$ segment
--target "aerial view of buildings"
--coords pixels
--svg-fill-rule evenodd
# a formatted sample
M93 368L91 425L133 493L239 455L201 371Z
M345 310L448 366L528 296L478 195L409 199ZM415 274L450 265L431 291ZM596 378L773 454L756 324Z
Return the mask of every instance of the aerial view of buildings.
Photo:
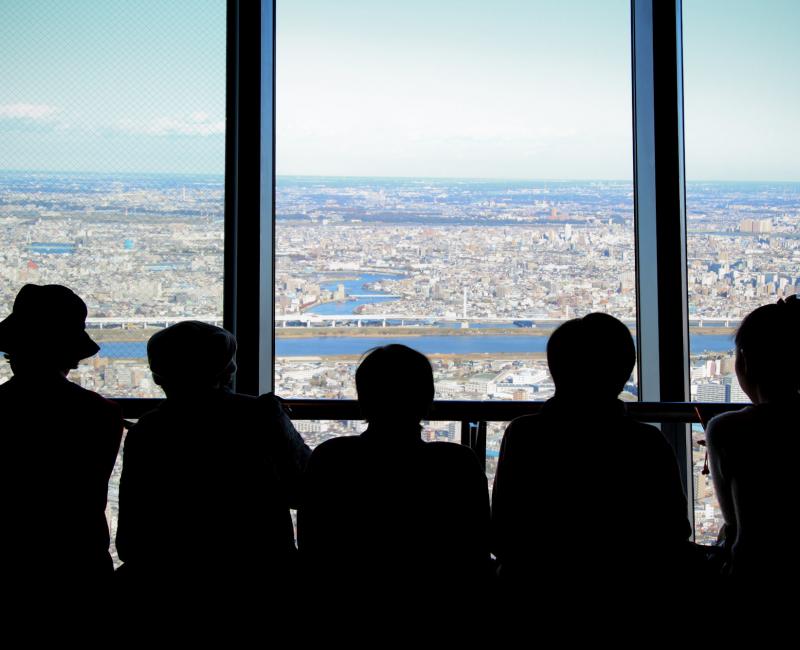
M353 375L361 353L384 340L401 340L429 354L434 368L438 399L545 400L554 393L543 355L547 335L559 322L595 311L609 312L636 328L636 289L632 187L629 182L527 181L284 177L276 184L275 391L286 397L339 399L355 397ZM69 375L82 385L113 397L160 397L146 366L145 341L156 328L187 318L222 323L224 179L208 176L1 173L0 177L0 312L8 314L18 289L27 282L67 284L87 300L91 333L103 350ZM757 306L797 292L800 284L800 187L791 184L690 183L687 197L692 399L703 402L747 402L734 374L732 333L741 318ZM701 473L703 448L694 446L697 531L703 539L715 536L720 519L709 481ZM363 423L299 421L296 425L312 446L333 435L359 433ZM428 439L459 439L458 422L430 422L424 431ZM504 424L491 423L487 443L487 470L492 476ZM621 397L637 400L635 376ZM0 382L11 374L3 363Z

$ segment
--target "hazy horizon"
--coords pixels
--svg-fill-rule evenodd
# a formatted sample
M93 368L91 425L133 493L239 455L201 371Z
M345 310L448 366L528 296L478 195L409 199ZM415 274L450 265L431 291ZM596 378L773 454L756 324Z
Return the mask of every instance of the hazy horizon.
M407 175L397 176L329 174L277 174L275 179L329 179L402 180L421 180L491 182L506 182L579 183L633 183L632 178L560 178L484 177L450 176ZM136 171L84 169L79 170L47 169L10 169L0 168L0 174L29 174L102 175L212 177L225 178L224 172L147 171ZM800 180L785 180L745 178L741 179L686 179L687 184L695 185L704 183L725 184L734 184L741 183L791 185L800 184Z
M276 168L280 176L398 177L561 180L632 179L630 4L628 0L541 2L463 0L457 3L367 1L278 0L276 56ZM142 0L134 5L122 2L32 0L3 7L0 24L0 168L109 173L222 173L225 162L226 3L222 0L196 0L189 12L181 0ZM800 177L800 118L800 81L794 71L800 58L800 3L781 0L739 2L733 12L725 0L684 0L685 133L687 177L739 182L796 182Z

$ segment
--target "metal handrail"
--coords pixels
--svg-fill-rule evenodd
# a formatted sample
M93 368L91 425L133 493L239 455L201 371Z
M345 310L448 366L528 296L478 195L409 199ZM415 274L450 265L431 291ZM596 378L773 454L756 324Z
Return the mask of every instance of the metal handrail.
M545 402L539 401L472 401L440 400L434 402L427 419L439 421L481 422L508 421L520 416L538 412ZM697 411L698 408L709 416L743 408L745 404L674 402L627 402L626 407L629 416L641 421L659 423L671 422L684 423L696 423L700 421ZM285 404L289 407L293 420L363 420L357 400L285 399ZM125 398L114 400L122 406L124 418L135 419L159 405L160 399L138 399Z

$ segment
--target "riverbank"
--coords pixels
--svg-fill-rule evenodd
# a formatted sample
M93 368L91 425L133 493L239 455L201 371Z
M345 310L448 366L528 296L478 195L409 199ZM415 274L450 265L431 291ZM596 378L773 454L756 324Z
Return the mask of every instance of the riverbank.
M288 327L276 328L275 333L276 338L288 339L295 338L321 338L334 337L361 338L384 337L388 338L407 337L437 336L548 336L553 332L553 328L511 328L507 327L489 328L464 328L392 326L387 327L369 326L360 327Z
M312 339L351 338L395 338L445 337L549 337L554 328L535 328L499 327L464 328L391 326L387 327L366 326L364 327L280 327L275 329L275 339ZM87 330L91 337L99 343L137 343L146 342L159 328L127 329L117 328L115 329L93 329ZM689 334L694 337L713 336L732 337L735 332L735 328L713 327L692 327Z

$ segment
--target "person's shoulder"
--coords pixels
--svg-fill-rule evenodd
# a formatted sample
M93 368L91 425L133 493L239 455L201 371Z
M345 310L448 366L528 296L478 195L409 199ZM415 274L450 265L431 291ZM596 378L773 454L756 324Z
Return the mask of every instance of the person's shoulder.
M474 451L468 447L459 443L440 441L426 442L422 448L423 452L431 456L440 457L444 459L450 459L454 462L474 462L477 458Z
M477 455L473 449L458 443L438 441L423 443L422 448L422 466L432 473L433 479L436 483L440 481L461 483L463 481L472 481L476 480L486 483L486 477Z
M232 431L240 428L244 422L261 420L257 397L222 389L212 389L202 390L190 395L168 396L156 413L160 412L161 417L177 419L184 422L191 421L196 428L200 429L217 427L220 421L230 422Z
M625 437L624 444L629 445L632 450L644 447L663 452L673 453L668 441L659 428L651 424L638 421L627 415L621 417L621 432Z
M263 421L264 417L263 408L257 397L251 395L233 392L226 390L218 390L211 393L211 400L215 403L217 408L223 416L252 422L259 421Z
M533 414L529 414L517 417L510 422L506 430L509 431L529 431L534 429L543 423L543 414L535 413Z
M325 441L319 444L312 452L312 460L317 462L321 459L325 459L337 457L350 457L353 453L357 453L364 448L364 442L360 436L340 436Z
M162 404L146 412L139 417L130 429L129 431L140 430L148 426L154 425L169 417L168 411L167 411Z
M253 407L260 403L259 398L248 394L239 393L226 390L220 390L215 393L220 401L232 404L245 406L249 407Z
M509 423L504 433L503 442L506 448L512 445L517 446L531 443L542 438L538 433L549 424L546 419L542 414L529 414L515 418Z
M755 409L750 405L739 410L722 413L715 416L708 423L709 428L713 427L719 429L734 428L753 419L757 415Z
M543 413L535 413L518 417L512 420L506 428L505 435L517 437L529 437L550 424L549 419Z
M95 392L85 388L71 381L64 382L64 391L71 394L70 398L96 409L105 411L111 415L121 414L121 408L119 404Z
M159 417L157 413L152 411L143 415L128 429L125 438L125 445L126 451L133 446L138 446L142 440L147 440L149 436L148 432L159 429Z
M740 410L727 412L717 415L710 420L706 428L706 437L708 445L718 447L723 444L732 436L736 436L741 430L746 429L752 424L753 420L757 418L757 414L753 408L748 406Z
M150 437L160 437L164 431L171 431L181 419L183 414L180 410L176 411L171 408L168 400L163 400L152 409L142 414L128 430L126 437L126 442L132 440L138 440Z
M268 393L262 394L255 398L252 398L259 409L269 418L278 419L286 412L282 399L273 393ZM243 396L247 398L251 396Z
M327 440L319 444L311 453L306 466L306 474L316 476L332 474L332 473L349 475L355 467L363 466L363 456L365 449L363 442L358 436L342 436ZM342 471L343 467L351 468Z
M646 439L665 439L659 428L652 424L639 421L628 415L624 415L621 420L623 427L632 432L635 432Z
M13 378L0 384L0 397L4 398L8 396L15 391L14 383Z
M19 388L12 378L0 385L0 406L4 413L6 418L13 417L13 413L23 404L27 397Z
M218 411L226 413L231 412L255 413L258 409L258 398L254 396L235 392L223 389L216 389L199 393L194 397L193 401L202 403L204 409L216 412ZM181 402L181 408L185 409L188 404Z

